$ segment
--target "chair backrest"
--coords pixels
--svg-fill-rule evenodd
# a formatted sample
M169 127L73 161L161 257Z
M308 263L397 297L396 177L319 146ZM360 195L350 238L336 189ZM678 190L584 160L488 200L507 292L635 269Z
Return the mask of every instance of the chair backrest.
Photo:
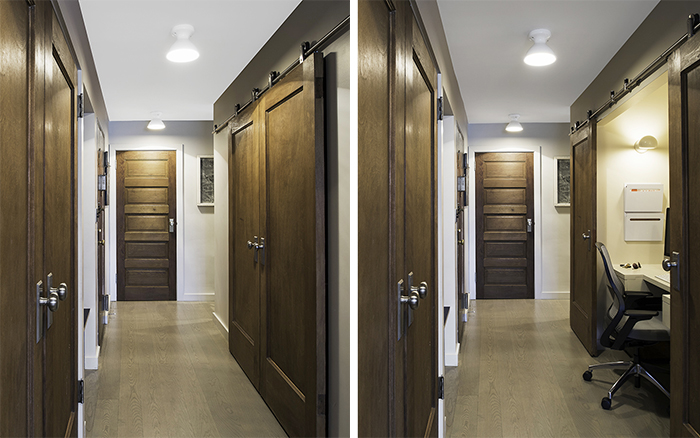
M608 348L612 342L611 336L614 336L615 330L620 323L624 315L625 310L624 291L624 286L617 276L615 272L607 250L604 244L596 241L595 245L601 256L604 266L606 274L608 286L608 290L612 299L612 303L607 312L608 325L601 337L601 344Z

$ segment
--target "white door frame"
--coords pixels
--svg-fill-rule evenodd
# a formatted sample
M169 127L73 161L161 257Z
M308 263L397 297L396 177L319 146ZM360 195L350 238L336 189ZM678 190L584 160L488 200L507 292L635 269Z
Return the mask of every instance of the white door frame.
M138 145L128 145L110 144L109 149L110 164L109 179L109 192L110 206L116 207L117 198L116 193L116 184L117 164L116 151L176 151L176 210L177 234L176 245L177 267L177 301L186 300L185 293L184 243L185 239L184 194L184 145L164 146ZM109 208L109 276L106 282L110 284L110 301L116 301L117 281L117 245L116 208Z
M507 146L501 148L490 146L472 146L468 147L470 165L468 170L470 207L468 211L468 249L469 253L468 260L469 274L469 280L468 284L470 300L476 299L476 232L475 227L476 203L475 192L476 194L475 175L476 166L475 157L476 153L492 152L497 153L520 152L533 152L533 177L535 234L534 239L535 248L534 253L534 299L543 298L542 293L542 240L541 173L542 147L526 148L515 148ZM509 140L504 140L505 144Z

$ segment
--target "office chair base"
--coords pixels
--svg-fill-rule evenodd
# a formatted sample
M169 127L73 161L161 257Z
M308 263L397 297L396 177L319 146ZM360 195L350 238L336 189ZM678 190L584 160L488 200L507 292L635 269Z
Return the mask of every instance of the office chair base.
M649 381L668 397L671 398L669 393L640 363L633 363L613 385L609 391L608 396L603 398L601 402L601 408L608 410L611 408L612 398L617 391L629 378L634 376L636 380L643 377Z

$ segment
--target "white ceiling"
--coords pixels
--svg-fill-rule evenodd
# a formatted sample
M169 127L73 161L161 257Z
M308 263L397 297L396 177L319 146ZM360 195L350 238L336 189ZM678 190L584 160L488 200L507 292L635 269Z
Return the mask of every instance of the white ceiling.
M110 121L149 120L153 111L160 111L164 120L213 120L213 104L301 1L299 0L79 0ZM191 39L200 51L200 59L183 65L170 62L164 56L176 39L170 35L173 26L182 23L194 25L195 31Z
M455 72L465 104L469 123L508 123L508 113L521 113L520 122L569 122L569 107L593 80L657 4L659 0L551 0L541 1L519 0L437 0ZM548 43L558 57L556 63L545 67L532 67L525 64L523 58L532 44L528 38L529 31L544 27L553 33Z

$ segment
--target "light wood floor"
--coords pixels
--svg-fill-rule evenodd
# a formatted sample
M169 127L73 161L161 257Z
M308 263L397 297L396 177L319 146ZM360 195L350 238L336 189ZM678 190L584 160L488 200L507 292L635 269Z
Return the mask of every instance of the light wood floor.
M461 347L458 366L446 370L446 394L447 436L492 437L646 437L669 436L668 398L643 380L641 389L635 388L632 382L627 383L615 394L611 411L602 410L599 403L622 371L612 370L595 370L592 382L584 382L582 374L590 363L628 359L625 353L608 350L596 358L591 358L569 327L569 302L561 300L473 300Z
M112 304L112 314L106 331L99 362L99 370L86 372L86 395L85 412L87 436L153 437L158 436L225 437L287 437L284 432L257 392L228 351L228 342L212 319L213 304L208 303L143 302L120 302Z

